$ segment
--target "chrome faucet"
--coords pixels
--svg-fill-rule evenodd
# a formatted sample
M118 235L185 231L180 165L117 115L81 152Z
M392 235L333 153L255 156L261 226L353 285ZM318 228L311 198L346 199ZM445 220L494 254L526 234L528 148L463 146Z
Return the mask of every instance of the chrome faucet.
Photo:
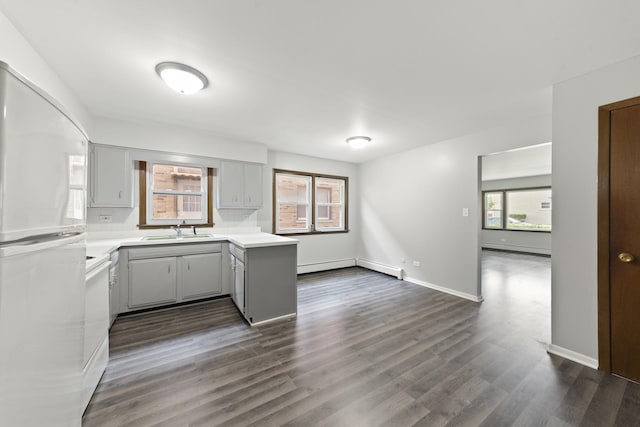
M187 224L186 223L186 221L184 219L182 223L183 224L179 223L174 227L172 227L176 232L178 238L182 237L182 232L181 225Z

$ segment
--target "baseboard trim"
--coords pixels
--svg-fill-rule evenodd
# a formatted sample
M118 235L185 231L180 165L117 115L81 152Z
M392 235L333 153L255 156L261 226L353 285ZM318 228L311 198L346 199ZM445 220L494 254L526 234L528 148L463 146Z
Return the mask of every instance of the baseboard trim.
M445 287L444 287L409 277L404 277L404 280L411 283L428 288L462 298L475 302L481 302L484 300L482 296L473 295L468 293L458 291Z
M290 313L292 314L288 314L269 319L260 321L253 323L249 322L251 326L255 326L262 325L273 322L281 320L294 318L297 317L297 313Z
M302 274L330 270L343 268L352 267L357 265L356 259L352 258L350 259L336 260L332 261L320 262L316 263L302 264L297 266L297 274Z
M402 279L403 272L401 268L391 266L387 265L364 259L356 258L356 265L365 268L392 276L396 277L398 279Z
M559 356L572 361L594 369L598 369L599 363L597 359L594 359L587 356L559 346L553 344L549 344L547 348L547 352L554 355Z

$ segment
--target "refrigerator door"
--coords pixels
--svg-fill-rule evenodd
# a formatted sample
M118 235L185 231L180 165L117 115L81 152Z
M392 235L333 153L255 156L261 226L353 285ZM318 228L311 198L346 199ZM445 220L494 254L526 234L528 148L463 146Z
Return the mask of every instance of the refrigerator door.
M82 384L86 247L84 234L64 238L0 247L0 426L81 426L80 398Z
M85 232L86 171L88 146L86 136L62 111L49 97L9 68L6 64L0 62L0 243L32 236L63 232Z

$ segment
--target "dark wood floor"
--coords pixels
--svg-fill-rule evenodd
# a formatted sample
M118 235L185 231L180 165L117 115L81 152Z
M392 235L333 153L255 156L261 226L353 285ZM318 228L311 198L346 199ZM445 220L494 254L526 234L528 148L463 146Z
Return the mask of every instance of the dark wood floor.
M228 299L118 319L111 330L111 357L107 370L84 416L84 426L410 426L492 426L531 425L640 426L640 386L545 353L549 332L549 279L550 263L548 258L486 252L483 261L483 291L486 301L478 304L358 268L299 276L299 314L297 319L250 328L241 318Z

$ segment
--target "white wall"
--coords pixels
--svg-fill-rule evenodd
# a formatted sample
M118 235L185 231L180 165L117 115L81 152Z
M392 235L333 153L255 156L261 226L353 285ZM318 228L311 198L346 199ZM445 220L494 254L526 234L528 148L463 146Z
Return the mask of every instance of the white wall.
M86 132L90 132L92 124L91 116L76 96L50 67L40 55L13 25L0 10L0 60L6 63L46 92L58 102L77 124L84 128Z
M551 137L550 115L541 115L462 137L426 146L360 165L359 181L360 189L361 228L358 257L378 263L403 268L409 280L435 285L474 299L478 296L480 212L479 156L495 152L547 142ZM469 217L462 216L462 208L469 208ZM412 261L420 261L420 267L413 266Z
M199 156L203 158L218 158L263 163L267 163L267 149L264 145L231 140L206 132L163 124L149 123L137 123L101 117L95 117L91 138L92 142L140 149ZM127 231L135 231L139 222L139 206L138 173L136 172L133 179L134 191L134 208L89 208L87 216L89 232ZM257 228L257 210L246 210L214 209L214 217L215 229ZM99 222L99 215L112 215L112 222L104 224Z
M133 208L87 208L87 219L88 231L91 233L102 232L120 232L124 234L138 231L139 217L139 171L134 168L132 181L134 206ZM214 201L214 207L213 212L215 225L213 229L206 232L215 232L221 229L257 229L257 211L253 210L245 210L225 209L219 210L215 208L216 180L214 176L214 194L211 196ZM102 215L108 215L112 217L112 222L108 223L101 223L98 218ZM161 234L169 232L171 230L147 230L147 234ZM132 167L136 167L137 163L132 162Z
M90 136L92 141L96 143L170 152L216 158L262 163L267 163L267 147L263 144L246 142L218 136L214 133L157 123L138 123L101 117L95 117L94 122L94 129Z
M514 231L506 230L487 230L483 229L481 232L481 244L483 248L488 248L517 251L549 255L551 254L551 246L552 234L547 232ZM552 185L552 180L551 175L537 175L539 176L521 177L516 178L482 181L482 191L495 190L502 190L523 188L544 187L548 187Z
M300 273L355 265L358 236L357 166L354 164L285 153L269 151L268 162L263 169L263 208L259 210L214 209L214 219L215 225L213 232L220 229L250 229L258 227L265 232L272 233L272 177L274 168L347 176L349 180L349 221L350 229L348 233L302 236L294 236L300 240L298 247L298 264ZM136 171L133 181L135 208L88 208L88 226L90 232L120 232L127 233L137 231L139 207L138 175ZM99 222L99 215L112 215L112 222L105 224ZM127 132L122 132L123 138L127 138Z
M579 77L555 85L553 99L553 172L554 190L553 221L554 227L552 267L552 344L561 349L566 349L597 360L597 179L598 106L640 95L640 55L631 59L611 65Z
M258 222L263 232L272 232L272 185L274 168L342 176L349 177L349 233L300 236L291 236L300 240L298 247L298 271L301 273L354 265L357 252L357 248L359 224L359 213L358 198L359 186L357 174L357 165L350 163L323 159L281 152L269 151L268 155L269 159L264 171L264 208L258 212Z

